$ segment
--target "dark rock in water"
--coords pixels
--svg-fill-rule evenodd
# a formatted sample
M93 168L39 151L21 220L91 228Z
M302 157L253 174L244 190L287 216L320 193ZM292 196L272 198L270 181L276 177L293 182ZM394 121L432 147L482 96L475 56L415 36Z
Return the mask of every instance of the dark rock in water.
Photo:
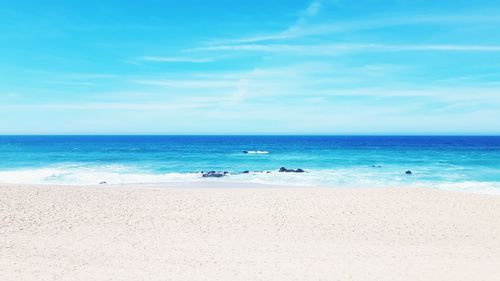
M213 177L218 178L223 177L229 174L230 173L225 171L223 172L217 171L213 171L203 172L202 170L202 177Z
M245 150L245 151L242 152L244 153L249 153L249 152Z
M376 168L380 168L383 166L377 165L372 165L372 167Z
M107 184L107 182L105 181L103 181L98 184Z
M247 170L245 171L243 171L242 174L248 174L250 172Z
M288 169L284 167L281 167L279 170L279 172L286 172L301 173L305 172L304 170L299 168L300 169Z
M413 173L409 170L405 172L405 174L410 175Z

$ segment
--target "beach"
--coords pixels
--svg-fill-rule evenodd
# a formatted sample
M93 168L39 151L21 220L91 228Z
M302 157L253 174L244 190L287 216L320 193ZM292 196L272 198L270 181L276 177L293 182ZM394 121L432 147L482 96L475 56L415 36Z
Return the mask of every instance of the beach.
M183 187L4 185L0 186L0 280L498 280L500 273L500 196L411 188L388 189L372 188L357 189L247 186L235 188L224 186L217 188L192 187L187 185Z

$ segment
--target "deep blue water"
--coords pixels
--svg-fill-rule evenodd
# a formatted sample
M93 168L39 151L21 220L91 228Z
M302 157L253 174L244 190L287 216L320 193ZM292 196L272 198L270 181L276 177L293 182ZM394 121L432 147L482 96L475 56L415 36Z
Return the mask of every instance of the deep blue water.
M202 181L201 175L195 172L211 170L230 171L233 175L220 180L232 181L308 185L352 186L419 185L440 185L473 188L472 185L491 188L500 187L500 137L476 136L259 136L0 136L0 182L47 183L71 183L92 184L104 181L111 183L158 183L174 181ZM281 165L290 168L301 168L309 172L304 174L286 174L276 172ZM271 171L272 173L254 173L242 175L236 174L244 170L257 171ZM249 154L242 151L267 151L267 154ZM413 171L411 176L404 174L407 169Z

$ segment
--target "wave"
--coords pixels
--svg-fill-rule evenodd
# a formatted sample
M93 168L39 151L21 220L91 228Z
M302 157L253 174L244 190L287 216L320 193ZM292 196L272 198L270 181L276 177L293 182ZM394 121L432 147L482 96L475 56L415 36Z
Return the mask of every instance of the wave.
M243 153L250 154L267 154L270 152L263 150L254 150L256 151L250 150L247 150L243 151Z
M416 176L406 176L400 173L383 173L378 170L347 168L332 170L310 170L306 173L280 173L276 170L269 173L265 172L234 173L221 178L203 178L201 172L181 173L174 172L164 173L157 173L138 169L134 167L115 165L93 167L74 165L61 165L50 167L0 171L0 182L15 184L44 184L67 185L95 185L101 183L127 185L125 184L144 185L166 185L178 183L197 182L252 183L279 186L312 186L346 188L405 188L410 187L449 190L477 193L500 194L500 182L493 182L466 180L457 180L452 178L445 180L428 180L420 179Z
M116 184L148 184L191 181L198 180L200 173L153 173L146 171L141 171L130 167L115 165L96 167L91 167L73 166L69 166L58 166L52 167L4 171L0 171L0 181L6 183L37 184L61 184L92 185L101 183Z

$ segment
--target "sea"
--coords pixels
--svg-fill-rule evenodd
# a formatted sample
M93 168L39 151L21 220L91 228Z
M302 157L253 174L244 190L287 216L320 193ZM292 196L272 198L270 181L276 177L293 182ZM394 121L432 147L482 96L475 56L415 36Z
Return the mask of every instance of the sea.
M371 188L386 187L401 188L412 187L441 189L483 193L500 193L500 136L268 136L124 136L86 136L0 136L0 183L19 184L84 185L164 185L194 182L199 183L256 183L264 185L346 188ZM203 177L203 172L229 172L223 177ZM304 169L304 173L278 172L281 167L288 169Z

